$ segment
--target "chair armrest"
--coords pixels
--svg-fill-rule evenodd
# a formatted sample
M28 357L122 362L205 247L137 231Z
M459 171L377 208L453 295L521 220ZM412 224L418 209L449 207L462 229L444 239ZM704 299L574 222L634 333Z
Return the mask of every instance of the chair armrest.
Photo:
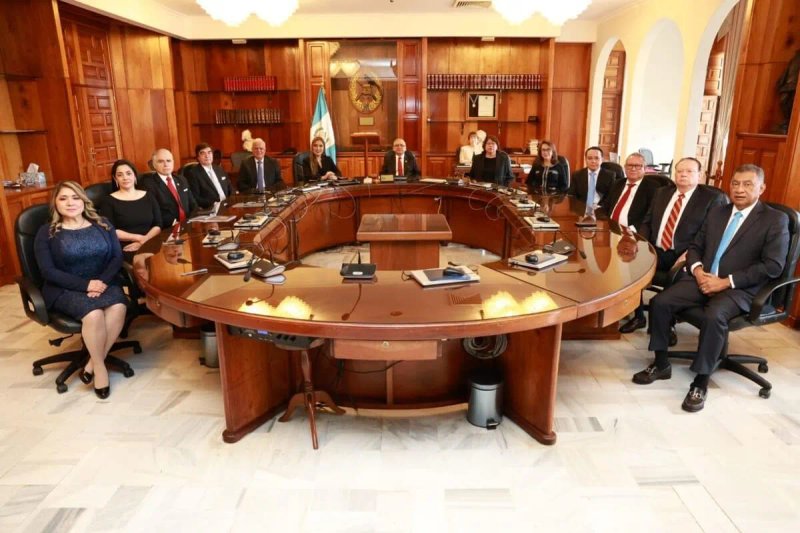
M50 323L49 316L43 296L39 287L34 284L30 279L23 277L17 277L16 281L18 285L25 312L28 317L42 325L46 325Z
M800 282L800 278L794 278L781 282L775 281L764 286L756 295L753 300L748 318L750 322L756 321L759 317L769 297L778 289Z
M670 279L670 286L676 281L679 274L684 269L686 265L686 261L684 260L682 261L677 261L672 267L669 271L668 276L669 281Z

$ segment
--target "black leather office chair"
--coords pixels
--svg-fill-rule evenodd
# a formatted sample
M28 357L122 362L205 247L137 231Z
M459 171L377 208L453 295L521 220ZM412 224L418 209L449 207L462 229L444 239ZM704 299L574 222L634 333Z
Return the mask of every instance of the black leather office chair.
M558 158L559 162L563 164L566 169L567 188L571 183L571 171L570 164L567 158L563 156L558 156Z
M295 184L303 182L304 173L303 166L310 156L310 152L298 152L293 158L292 170L293 176L293 181Z
M753 326L761 326L785 320L792 307L796 285L800 279L793 277L800 253L800 213L786 206L767 202L766 205L786 213L789 218L790 245L785 266L780 277L763 287L753 300L750 312L735 317L728 322L729 332ZM758 355L728 354L728 344L727 339L717 367L732 371L760 385L759 395L763 398L769 398L772 386L770 382L743 364L757 364L759 373L768 373L768 361ZM678 314L679 320L690 323L699 329L704 319L702 307L694 307ZM682 351L671 351L667 354L672 358L694 360L698 352Z
M666 163L660 163L656 164L654 161L654 157L653 153L650 149L646 148L641 148L637 151L644 157L646 164L646 168L657 172L669 174L670 170L671 170L672 162Z
M92 202L95 208L97 208L102 200L113 192L113 188L110 182L102 182L93 184L85 188L86 195Z
M187 173L190 169L199 164L197 161L193 161L186 164L182 167L181 168L179 172L180 176L183 177L188 183L188 177Z
M47 309L41 291L44 281L35 258L34 247L35 236L41 226L49 220L49 207L46 203L28 207L18 216L15 226L15 238L22 275L16 279L19 287L24 308L27 316L42 325L50 327L67 336L48 341L52 346L59 346L65 339L81 332L81 322L70 317ZM67 391L66 380L74 373L85 366L89 357L86 347L82 344L81 349L39 359L33 362L33 375L39 375L43 373L42 365L63 362L69 363L55 379L57 391L62 393ZM122 372L125 377L132 377L135 373L128 363L109 354L106 359L107 365ZM135 354L141 353L141 345L136 341L122 341L114 344L110 351L114 351L124 348L132 348ZM130 304L123 332L136 315L136 306Z
M609 170L615 174L615 179L619 180L620 179L625 179L625 175L623 167L619 164L614 162L609 161L605 161L601 164L601 168Z
M670 186L674 186L674 182L670 178L668 175L661 173L646 172L644 177L647 177L658 182L659 187Z

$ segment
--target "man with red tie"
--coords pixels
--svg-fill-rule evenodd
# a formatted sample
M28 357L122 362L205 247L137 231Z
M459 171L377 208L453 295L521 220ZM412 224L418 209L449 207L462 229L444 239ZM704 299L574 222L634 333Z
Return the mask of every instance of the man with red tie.
M727 196L718 189L699 184L701 172L701 163L693 157L684 157L675 166L675 187L662 187L657 190L638 232L655 247L657 255L657 273L666 274L685 253L689 245L701 227L709 210L719 205L725 205L728 201ZM636 310L633 318L620 327L620 332L627 333L646 327L644 309L641 304ZM671 336L670 345L675 344Z
M401 138L396 138L393 143L393 149L385 153L384 162L381 170L381 174L389 174L401 177L417 177L421 174L413 153L406 151L406 142Z
M156 199L160 207L162 218L162 228L168 228L177 222L183 223L196 208L197 204L184 178L173 174L174 164L173 154L168 150L163 148L155 151L152 157L152 164L155 172L143 174L140 178L141 187L151 193Z
M608 193L601 201L600 208L606 212L610 218L622 226L632 228L634 232L642 223L656 191L661 184L656 180L645 176L645 169L646 163L644 157L638 153L633 153L626 158L625 166L626 180L616 180Z

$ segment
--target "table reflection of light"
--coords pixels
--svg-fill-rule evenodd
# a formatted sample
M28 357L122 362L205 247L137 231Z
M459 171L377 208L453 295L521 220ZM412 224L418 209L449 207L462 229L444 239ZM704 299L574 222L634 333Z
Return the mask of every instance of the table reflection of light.
M533 293L520 303L510 294L505 291L500 291L486 300L483 305L483 316L486 318L496 318L516 316L520 315L537 313L557 308L555 301L546 293L539 291Z
M309 319L312 315L311 307L300 298L293 296L286 296L275 308L262 300L248 300L239 307L239 311L267 316L302 319Z

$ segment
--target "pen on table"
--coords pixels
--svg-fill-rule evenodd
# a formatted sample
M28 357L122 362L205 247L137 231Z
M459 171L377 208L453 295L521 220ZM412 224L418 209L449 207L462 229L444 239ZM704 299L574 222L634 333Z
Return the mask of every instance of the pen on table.
M196 270L182 273L181 276L188 276L195 275L204 274L208 272L208 268L202 268Z

